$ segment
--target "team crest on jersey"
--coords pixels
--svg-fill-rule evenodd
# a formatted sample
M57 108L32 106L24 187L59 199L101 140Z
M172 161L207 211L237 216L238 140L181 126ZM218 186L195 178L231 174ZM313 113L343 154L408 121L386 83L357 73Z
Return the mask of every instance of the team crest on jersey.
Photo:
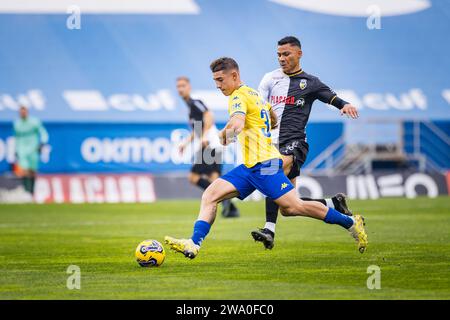
M295 103L295 105L299 107L303 107L305 103L305 102L304 98L299 98Z
M301 79L299 86L301 90L304 90L307 86L307 80L305 79Z

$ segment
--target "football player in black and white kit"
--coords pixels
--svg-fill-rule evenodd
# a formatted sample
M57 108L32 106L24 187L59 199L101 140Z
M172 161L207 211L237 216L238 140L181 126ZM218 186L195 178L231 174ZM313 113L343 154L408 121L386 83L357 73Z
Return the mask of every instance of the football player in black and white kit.
M189 109L189 121L192 131L188 138L181 142L179 146L179 152L182 154L188 145L192 144L195 150L194 163L188 178L190 183L199 187L204 190L216 179L221 176L222 167L220 142L218 136L218 130L214 122L213 115L201 100L191 98L191 87L189 78L183 76L177 77L176 85L178 93L184 101ZM239 211L233 203L229 199L222 202L223 209L221 214L225 217L239 217ZM212 159L205 159L208 157Z
M316 99L340 109L341 115L346 115L354 119L358 118L358 111L354 106L338 97L336 93L314 76L303 71L300 65L300 60L302 53L300 41L295 37L289 36L278 41L278 47L277 51L280 68L266 74L261 81L259 88L260 95L270 103L278 118L277 127L272 131L272 139L282 155L290 156L291 161L283 164L290 180L295 186L295 180L300 174L300 170L306 159L309 147L307 142L305 129L307 124L313 103ZM275 228L279 207L272 199L266 198L266 222L265 227L251 232L254 239L263 242L266 249L272 249L274 245ZM312 199L302 197L302 200L318 201L347 215L352 215L346 204L345 194L339 193L330 199Z

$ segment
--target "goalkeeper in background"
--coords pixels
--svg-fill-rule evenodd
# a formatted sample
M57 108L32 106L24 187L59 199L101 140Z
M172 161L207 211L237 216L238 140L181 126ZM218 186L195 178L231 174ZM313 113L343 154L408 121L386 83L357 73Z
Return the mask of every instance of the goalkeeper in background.
M19 170L25 190L33 196L36 176L38 170L39 158L42 147L48 142L48 134L46 130L39 119L30 116L27 107L21 106L19 110L20 118L14 122L15 147L16 159L16 163L20 168Z

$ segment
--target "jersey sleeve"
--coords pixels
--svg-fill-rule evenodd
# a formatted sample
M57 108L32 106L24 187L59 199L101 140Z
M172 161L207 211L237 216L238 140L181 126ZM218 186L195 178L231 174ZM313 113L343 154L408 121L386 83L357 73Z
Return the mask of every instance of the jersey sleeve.
M270 74L268 73L266 74L265 74L260 83L258 89L260 95L264 100L265 102L269 102L270 95L271 91L271 89L270 82L271 84Z
M247 103L245 98L242 94L236 93L232 95L231 95L229 99L229 113L230 117L231 117L236 114L242 114L246 115L247 113Z
M318 79L317 80L317 85L316 94L315 98L318 99L324 103L332 105L339 109L342 109L345 104L347 104L347 102L339 98L335 92L329 87Z
M193 102L195 106L199 111L203 113L207 111L208 111L208 109L204 103L200 100L194 100L194 102Z

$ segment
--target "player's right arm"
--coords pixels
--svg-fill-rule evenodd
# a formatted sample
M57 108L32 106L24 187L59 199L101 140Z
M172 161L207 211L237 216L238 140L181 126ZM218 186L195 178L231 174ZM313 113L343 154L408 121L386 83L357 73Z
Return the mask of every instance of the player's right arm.
M270 73L266 73L262 79L259 85L258 89L259 93L262 98L268 105L270 113L271 126L271 130L277 127L277 125L278 119L276 114L273 110L269 102L270 100L272 82L271 81L271 75Z
M219 134L221 144L226 146L227 145L235 141L235 138L243 131L245 124L245 117L246 115L241 113L237 113L233 115L232 115L230 119L224 128Z
M18 125L19 127L18 121L14 121L13 126L13 131L15 139L15 151L16 159L17 157L19 146L20 145L19 142L20 137L18 135Z
M260 83L258 87L258 91L260 95L264 100L265 102L269 102L271 90L271 78L269 73L265 74Z
M271 125L271 129L273 129L277 127L278 118L276 114L273 110L270 104L268 104L269 108L270 116Z

